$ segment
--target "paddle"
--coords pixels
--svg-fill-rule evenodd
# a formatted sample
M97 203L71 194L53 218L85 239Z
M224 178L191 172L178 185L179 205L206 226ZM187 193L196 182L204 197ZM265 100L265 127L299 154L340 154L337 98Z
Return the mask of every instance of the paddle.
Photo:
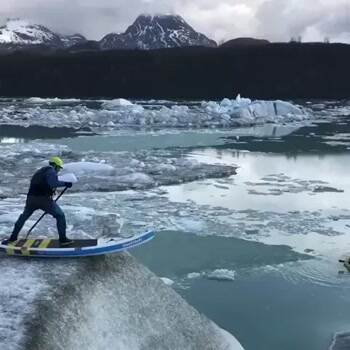
M33 230L42 219L47 213L45 211L41 216L30 229L27 234L25 238L26 241L28 238L28 237ZM68 188L69 187L65 187L63 191L60 194L55 200L56 203L59 199L65 192Z

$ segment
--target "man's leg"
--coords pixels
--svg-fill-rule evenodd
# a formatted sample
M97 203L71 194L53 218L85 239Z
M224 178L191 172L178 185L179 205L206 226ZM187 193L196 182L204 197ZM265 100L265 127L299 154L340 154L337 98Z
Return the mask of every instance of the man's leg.
M31 207L26 205L26 206L23 212L19 217L14 226L14 227L13 231L9 240L12 241L13 241L17 240L19 232L20 232L25 223L35 210L35 209Z
M65 216L63 212L60 207L59 207L55 201L51 200L46 209L45 210L48 214L52 215L56 220L57 224L57 228L59 236L59 241L63 241L67 240L66 233L66 221Z

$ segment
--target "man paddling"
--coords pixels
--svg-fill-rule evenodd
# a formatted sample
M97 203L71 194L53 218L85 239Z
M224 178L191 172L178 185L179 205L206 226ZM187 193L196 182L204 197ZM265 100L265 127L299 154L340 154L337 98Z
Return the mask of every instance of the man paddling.
M14 226L14 228L10 238L1 243L6 244L16 241L19 233L25 223L33 213L33 212L39 209L51 215L56 219L60 245L65 246L70 245L74 242L66 237L66 223L65 216L62 210L53 199L56 188L61 187L65 187L72 188L72 182L63 182L58 180L58 173L63 167L63 161L58 157L52 157L49 161L49 166L46 166L36 171L32 178L27 196L25 207L23 212L19 217Z

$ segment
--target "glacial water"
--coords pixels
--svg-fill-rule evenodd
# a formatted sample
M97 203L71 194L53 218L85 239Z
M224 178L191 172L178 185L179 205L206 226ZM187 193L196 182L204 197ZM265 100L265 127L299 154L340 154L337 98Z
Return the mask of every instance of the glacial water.
M289 121L281 124L279 119L272 123L240 127L189 128L164 128L160 130L135 130L115 128L77 137L70 129L50 129L50 138L44 138L41 132L30 136L18 124L10 133L2 132L0 160L6 170L0 186L1 203L0 226L2 234L20 212L28 179L32 171L54 152L59 152L67 163L94 162L99 164L95 173L82 173L79 184L61 202L67 216L71 235L96 235L102 222L109 224L117 218L120 232L137 232L146 227L154 227L159 234L154 241L130 253L162 279L195 308L236 337L246 350L340 349L350 346L345 334L350 331L350 276L336 260L350 253L349 160L350 139L349 104L345 102L327 102L301 103L312 111L310 119ZM55 236L55 227L49 219L45 219L40 230Z

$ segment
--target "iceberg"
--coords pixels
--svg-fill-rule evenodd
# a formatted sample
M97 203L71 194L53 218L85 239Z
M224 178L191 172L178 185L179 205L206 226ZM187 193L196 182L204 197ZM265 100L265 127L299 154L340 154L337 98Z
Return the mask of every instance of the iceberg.
M183 102L167 102L152 104L145 102L132 102L126 99L98 100L93 101L68 99L66 100L33 98L25 100L16 100L15 104L0 106L0 124L28 126L39 125L49 127L64 127L77 129L88 128L95 132L139 128L143 129L152 128L163 129L190 128L228 128L240 126L270 123L283 123L307 120L312 116L310 111L289 102L277 100L273 101L267 101L259 100L253 101L247 98L243 98L238 95L235 99L225 98L221 101Z
M30 350L72 350L79 349L94 350L99 349L158 350L169 349L176 350L191 349L244 350L238 341L188 304L169 286L127 253L93 259L83 259L63 262L59 260L50 263L31 260L24 262L18 270L18 262L11 258L2 259L1 290L1 312L0 325L2 332L1 343L3 349Z
M302 120L307 118L307 112L302 108L285 101L275 100L277 101L262 101L264 100L251 101L250 99L242 98L238 95L236 99L232 100L226 98L219 102L202 102L202 106L209 114L218 116L221 115L225 118L228 123L235 120L242 125L251 123L254 124L268 122L278 122L292 120Z
M231 281L235 280L235 278L236 272L231 270L225 269L217 269L207 274L207 278L210 279L225 281Z
M65 164L64 169L62 172L62 176L63 175L67 173L75 173L73 174L77 176L88 175L104 175L108 176L109 175L113 175L115 172L115 168L112 166L106 164L93 162L81 161L82 162L67 163Z

